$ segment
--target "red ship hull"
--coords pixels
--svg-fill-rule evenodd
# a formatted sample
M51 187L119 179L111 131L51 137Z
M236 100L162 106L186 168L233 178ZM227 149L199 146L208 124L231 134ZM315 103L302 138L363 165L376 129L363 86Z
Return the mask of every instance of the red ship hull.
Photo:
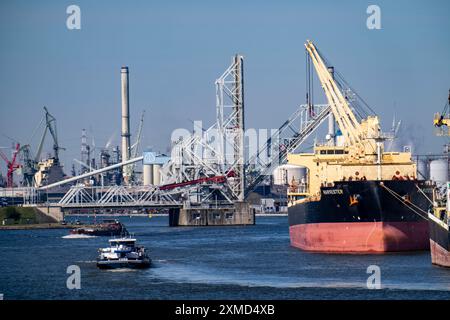
M326 252L355 253L377 253L403 251L410 251L425 250L429 249L429 240L428 223L425 221L421 222L371 222L329 223L303 224L292 226L290 228L290 233L291 245L305 251Z

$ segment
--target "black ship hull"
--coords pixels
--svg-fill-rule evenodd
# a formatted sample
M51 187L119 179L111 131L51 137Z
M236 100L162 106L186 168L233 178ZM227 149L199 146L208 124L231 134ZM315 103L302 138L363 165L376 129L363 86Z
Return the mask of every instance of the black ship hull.
M350 181L336 182L333 187L322 187L320 197L304 199L290 205L288 210L290 230L290 237L292 246L309 251L345 253L378 253L396 251L406 251L425 250L429 249L429 234L427 217L426 213L430 205L429 201L418 187L431 199L432 188L421 181L402 180L387 181Z
M446 267L450 267L450 235L449 228L448 224L431 214L429 214L430 245L431 257L432 263L441 266Z

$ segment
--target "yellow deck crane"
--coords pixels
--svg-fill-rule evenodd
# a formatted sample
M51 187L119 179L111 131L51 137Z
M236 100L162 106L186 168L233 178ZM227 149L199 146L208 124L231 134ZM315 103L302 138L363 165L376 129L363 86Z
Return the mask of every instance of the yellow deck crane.
M410 152L384 152L384 141L389 138L394 138L382 133L379 118L375 115L362 116L357 104L352 99L350 95L354 94L373 112L353 90L346 90L346 86L351 89L344 80L339 81L335 78L340 76L326 61L312 42L308 40L305 44L307 53L312 62L331 109L342 135L335 145L323 144L316 143L313 153L288 154L288 162L291 164L306 167L308 171L308 191L297 194L293 193L289 194L291 201L304 197L320 195L320 187L330 185L337 181L353 179L382 180L389 180L397 175L414 178L416 174L416 164L412 161Z
M450 104L450 89L449 92L448 100L444 108L442 113L437 113L434 115L434 119L433 123L436 128L438 129L436 133L439 136L450 136L450 116L449 112Z
M312 42L308 40L305 46L308 53L311 59L336 121L343 135L344 143L349 150L350 157L357 159L371 154L375 155L376 149L376 139L381 136L381 131L378 116L370 116L360 122L356 117L350 106L348 101L334 79L334 75L330 72L330 68L325 63Z

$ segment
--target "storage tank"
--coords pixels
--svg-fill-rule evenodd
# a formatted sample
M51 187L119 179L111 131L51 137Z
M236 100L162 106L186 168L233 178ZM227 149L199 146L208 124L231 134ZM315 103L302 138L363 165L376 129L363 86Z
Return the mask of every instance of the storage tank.
M153 165L149 164L144 164L143 167L143 184L144 186L148 186L153 184Z
M274 185L286 185L292 182L293 177L297 182L301 181L301 179L306 177L306 168L304 167L286 164L287 165L282 165L276 168L273 172L273 181Z
M439 160L434 160L430 162L430 180L440 183L446 183L448 180L448 160L446 159L437 159Z
M417 169L417 178L420 180L428 180L429 178L429 174L428 161L423 159L418 159L420 160L416 161Z
M160 185L161 183L161 177L160 173L161 165L157 164L154 164L153 167L153 184L156 185Z

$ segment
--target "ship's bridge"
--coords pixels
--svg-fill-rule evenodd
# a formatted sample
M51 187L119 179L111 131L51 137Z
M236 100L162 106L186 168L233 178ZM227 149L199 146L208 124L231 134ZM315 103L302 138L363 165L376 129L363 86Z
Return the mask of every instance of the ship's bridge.
M324 146L316 146L314 150L315 155L321 156L319 157L329 160L327 159L334 158L340 158L345 156L349 154L349 152L345 147L341 146L340 147L323 145Z

